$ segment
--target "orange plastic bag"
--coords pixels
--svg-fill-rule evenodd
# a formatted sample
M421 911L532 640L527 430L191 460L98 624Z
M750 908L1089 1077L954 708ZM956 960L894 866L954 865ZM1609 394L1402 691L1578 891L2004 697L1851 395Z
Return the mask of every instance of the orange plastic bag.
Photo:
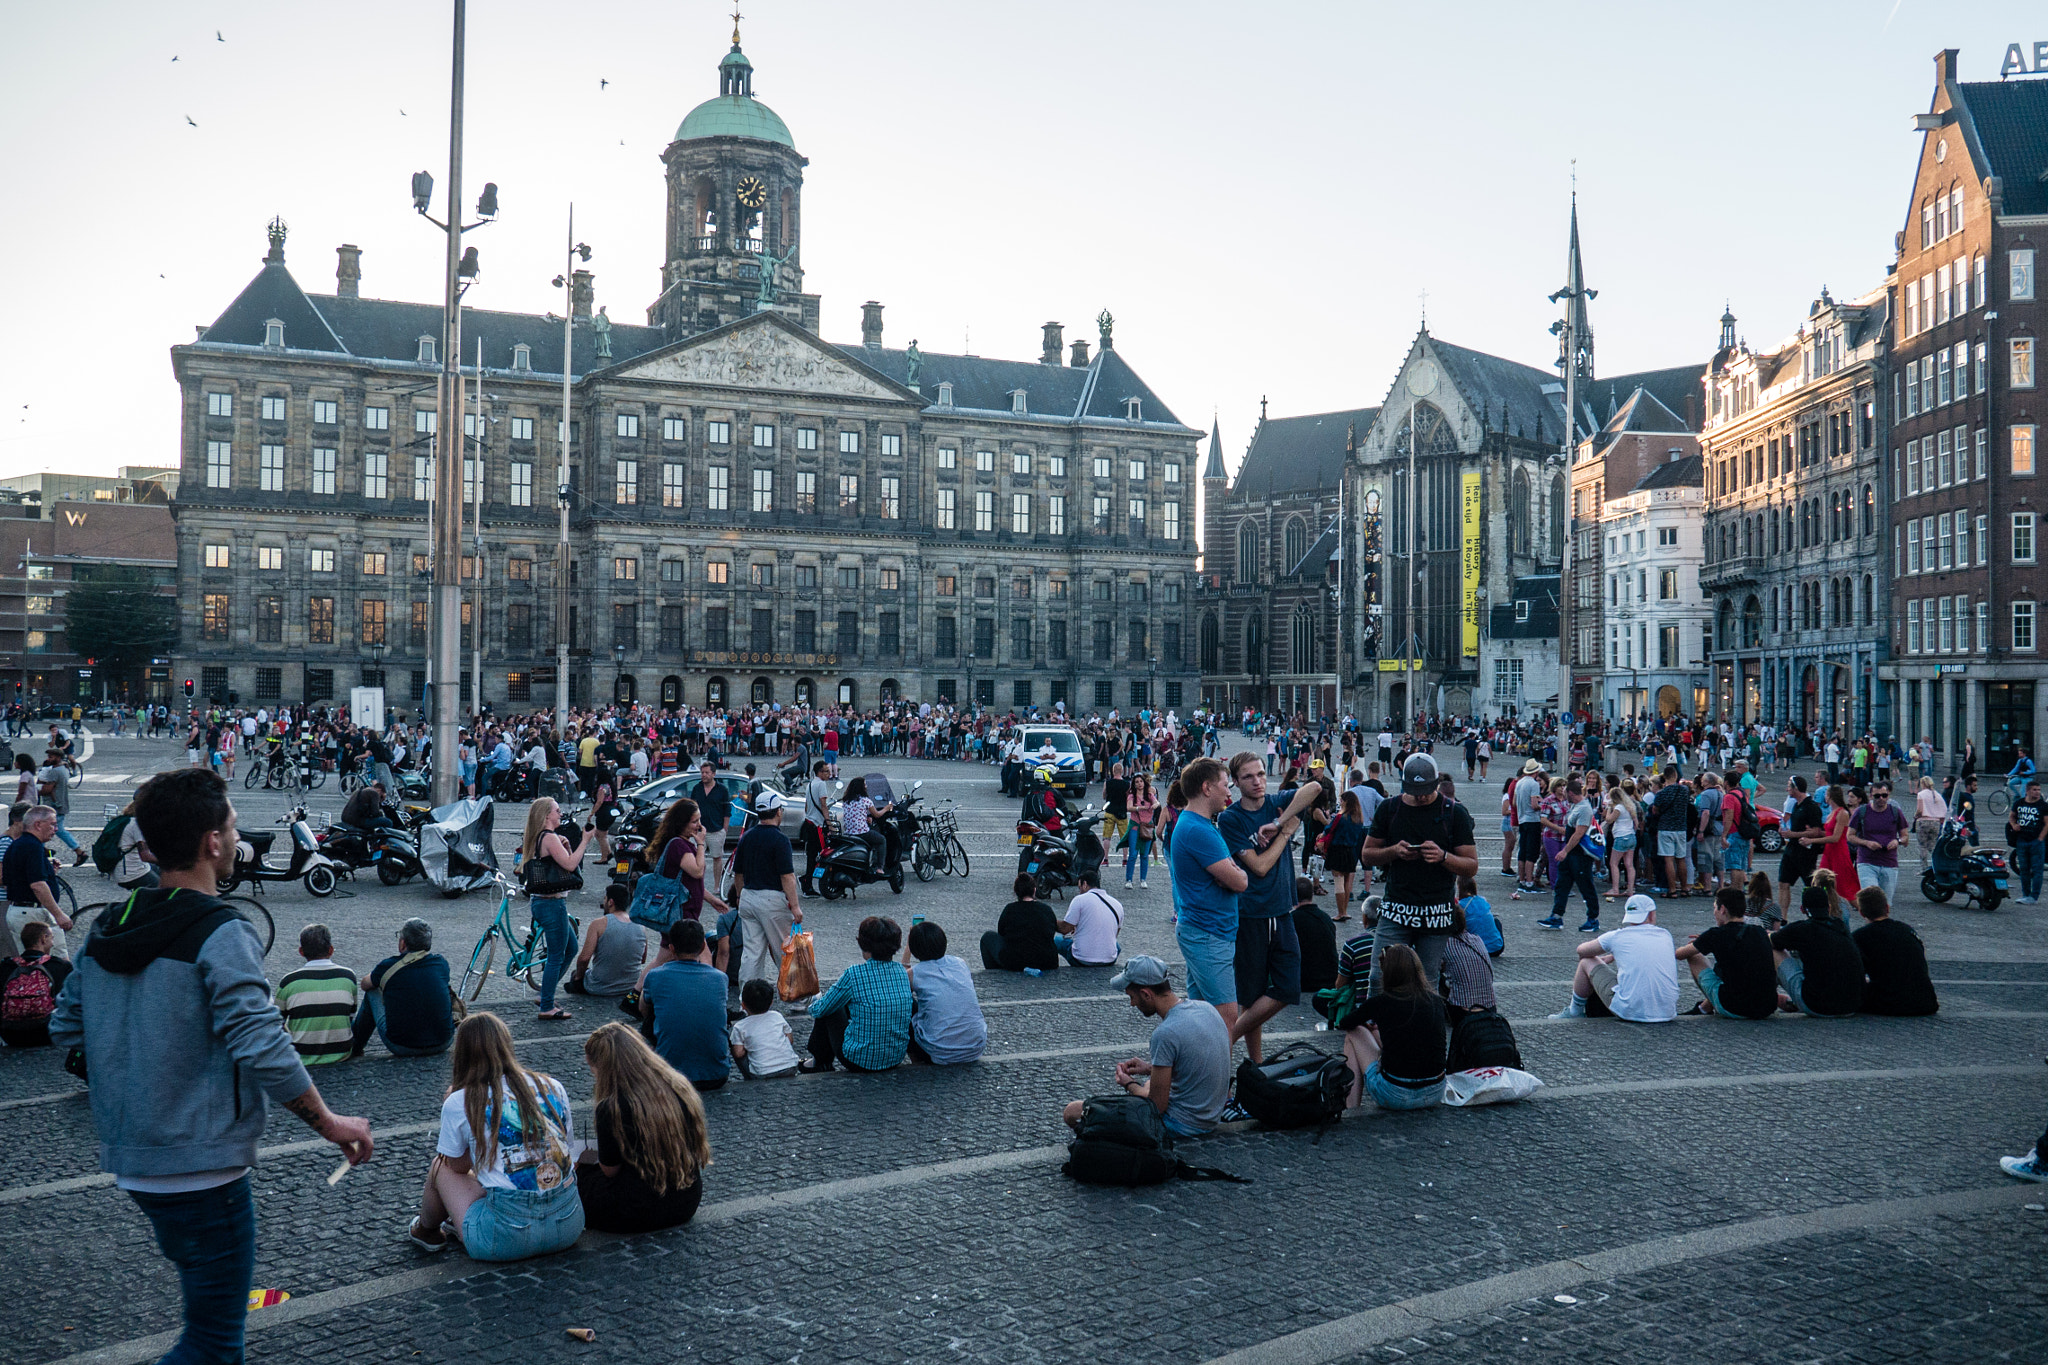
M777 992L783 1001L792 1003L812 998L819 993L819 979L816 967L812 936L809 931L798 928L783 944Z

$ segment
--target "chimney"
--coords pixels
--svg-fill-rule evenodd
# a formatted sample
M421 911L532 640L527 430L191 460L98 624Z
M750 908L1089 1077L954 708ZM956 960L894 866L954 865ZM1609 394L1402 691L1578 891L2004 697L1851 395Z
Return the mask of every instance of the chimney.
M866 348L878 350L882 347L883 327L882 314L884 306L877 301L869 300L862 305L862 329L863 343Z
M1072 367L1085 368L1090 364L1089 345L1085 339L1078 339L1071 343L1069 365Z
M361 274L360 265L361 248L353 244L344 244L337 248L338 261L337 270L337 297L358 298Z
M1056 366L1061 363L1061 353L1063 349L1063 325L1058 322L1045 322L1043 328L1041 364Z
M592 271L578 269L573 272L571 295L572 317L579 319L589 319L592 315L594 292L592 281Z

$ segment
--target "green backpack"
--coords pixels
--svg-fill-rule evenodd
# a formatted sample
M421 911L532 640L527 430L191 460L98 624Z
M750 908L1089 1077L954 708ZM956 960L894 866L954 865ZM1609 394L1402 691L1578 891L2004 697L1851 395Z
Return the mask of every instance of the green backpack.
M118 815L109 819L93 844L91 854L93 863L102 874L111 876L122 859L120 844L122 834L133 817L129 815Z

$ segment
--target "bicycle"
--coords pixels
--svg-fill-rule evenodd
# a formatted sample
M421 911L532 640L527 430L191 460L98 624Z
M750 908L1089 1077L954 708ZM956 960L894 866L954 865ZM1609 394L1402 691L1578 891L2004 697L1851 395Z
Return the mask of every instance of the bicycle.
M1990 814L1997 816L2005 816L2020 797L2021 789L2010 782L2006 782L1986 793L1984 800L1985 807Z
M274 945L275 935L274 920L267 909L258 901L244 896L226 896L219 898L256 929L262 942L263 953L266 957ZM111 906L117 912L127 904L127 897L121 899L90 904L83 911L73 915L74 930L82 943L99 917ZM69 887L64 887L64 894L69 896Z
M515 889L525 894L510 878L499 875L494 878L503 888L501 900L491 923L477 941L458 987L458 994L466 1002L475 1002L491 971L499 937L503 938L508 952L504 974L538 992L545 961L545 935L537 924L530 922L523 943L517 938L510 917L510 902ZM571 946L579 941L581 923L573 913L568 916Z
M967 853L958 836L958 822L957 809L949 804L930 814L933 843L940 871L965 877L971 872Z

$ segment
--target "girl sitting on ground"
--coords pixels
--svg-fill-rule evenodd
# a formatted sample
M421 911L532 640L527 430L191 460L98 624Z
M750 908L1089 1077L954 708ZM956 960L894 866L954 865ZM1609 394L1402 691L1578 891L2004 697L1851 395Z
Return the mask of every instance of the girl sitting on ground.
M649 1232L683 1225L695 1214L702 1197L701 1172L711 1161L705 1118L700 1097L691 1083L662 1060L630 1025L614 1021L600 1026L585 1040L585 1055L593 1077L596 1145L582 1154L576 1183L588 1228L613 1233Z

